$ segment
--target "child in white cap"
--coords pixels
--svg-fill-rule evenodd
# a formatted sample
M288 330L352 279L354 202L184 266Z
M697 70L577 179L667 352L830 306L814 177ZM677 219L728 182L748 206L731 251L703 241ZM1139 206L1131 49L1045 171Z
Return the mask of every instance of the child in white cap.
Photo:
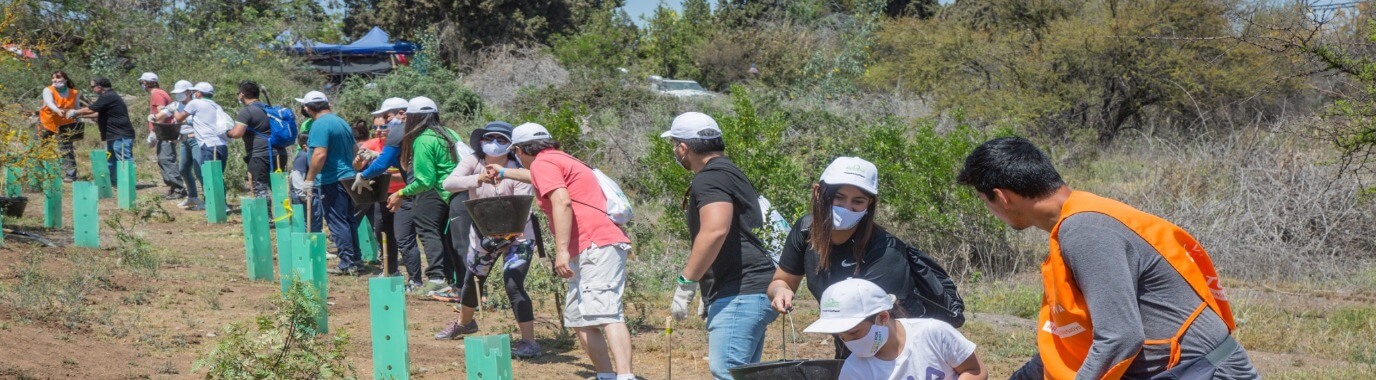
M896 318L895 297L886 293L878 286L866 280L852 278L838 282L825 290L819 302L821 310L820 319L807 327L804 332L833 334L853 352L844 363L839 378L843 380L850 379L937 380L953 379L968 380L989 378L975 352L976 346L950 325L934 319L920 318Z

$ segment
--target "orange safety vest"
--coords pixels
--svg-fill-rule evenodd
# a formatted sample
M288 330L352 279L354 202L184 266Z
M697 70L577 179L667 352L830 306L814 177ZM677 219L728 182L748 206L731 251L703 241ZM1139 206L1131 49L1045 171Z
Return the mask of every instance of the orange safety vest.
M75 123L75 119L68 118L53 111L45 105L40 109L39 116L40 122L44 129L56 133L59 126ZM50 86L45 89L51 92L54 104L63 109L76 109L77 102L79 91L69 87L70 97L62 97L54 87Z
M1044 378L1049 379L1073 379L1088 353L1093 342L1093 328L1087 302L1062 258L1058 233L1061 222L1073 215L1085 212L1095 212L1107 215L1122 223L1154 247L1173 268L1184 278L1203 301L1185 321L1174 336L1166 339L1146 340L1143 345L1169 344L1171 355L1166 368L1172 368L1180 362L1179 341L1193 322L1206 308L1211 309L1222 318L1231 333L1235 328L1234 320L1211 259L1197 241L1181 228L1159 217L1140 211L1120 202L1081 191L1073 191L1062 207L1060 219L1050 233L1049 256L1042 265L1042 276L1045 293L1039 316L1038 349L1045 369ZM1103 379L1117 379L1123 376L1133 358L1113 365Z

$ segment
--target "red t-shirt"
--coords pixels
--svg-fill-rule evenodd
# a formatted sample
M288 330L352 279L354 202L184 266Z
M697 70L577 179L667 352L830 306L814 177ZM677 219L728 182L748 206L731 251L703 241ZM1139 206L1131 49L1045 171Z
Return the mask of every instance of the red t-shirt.
M159 112L159 108L171 104L172 99L167 92L159 88L154 88L150 90L150 110L149 114L156 114ZM158 122L165 123L171 122L170 117L161 120L157 120ZM150 131L152 131L154 126L150 122L148 125Z
M552 206L549 196L555 190L564 188L568 191L573 212L573 222L568 250L573 257L594 246L607 246L623 243L629 244L630 240L622 229L610 220L605 211L606 199L594 174L588 166L564 152L555 150L547 150L538 154L529 167L539 206L546 216L552 218Z

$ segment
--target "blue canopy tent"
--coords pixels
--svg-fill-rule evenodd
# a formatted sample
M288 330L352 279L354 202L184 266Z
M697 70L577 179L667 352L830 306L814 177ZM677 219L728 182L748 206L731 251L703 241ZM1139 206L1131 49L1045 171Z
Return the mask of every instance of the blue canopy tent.
M372 74L388 72L398 65L407 65L406 56L413 54L418 50L416 45L405 41L391 42L389 34L375 26L366 34L353 42L342 45L321 43L302 39L284 48L287 52L306 56L313 68L340 77L352 74ZM290 41L291 35L289 30L278 38L285 42Z

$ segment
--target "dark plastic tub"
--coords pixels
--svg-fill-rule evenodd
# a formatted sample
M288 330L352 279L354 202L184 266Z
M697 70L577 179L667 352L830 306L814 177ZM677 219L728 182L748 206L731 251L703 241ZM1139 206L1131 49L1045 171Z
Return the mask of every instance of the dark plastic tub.
M27 206L28 199L24 197L0 197L0 211L7 217L12 217L17 218L22 217Z
M484 198L465 201L464 205L469 212L478 231L484 236L499 236L523 233L530 214L531 205L534 200L533 196L524 195L504 196Z
M161 141L171 141L178 140L180 136L180 132L181 124L171 123L161 123L153 122L154 130L157 139Z
M733 378L740 380L762 380L785 379L808 380L834 380L839 378L839 373L844 361L837 359L820 359L818 360L792 360L750 364L736 367L729 370Z

